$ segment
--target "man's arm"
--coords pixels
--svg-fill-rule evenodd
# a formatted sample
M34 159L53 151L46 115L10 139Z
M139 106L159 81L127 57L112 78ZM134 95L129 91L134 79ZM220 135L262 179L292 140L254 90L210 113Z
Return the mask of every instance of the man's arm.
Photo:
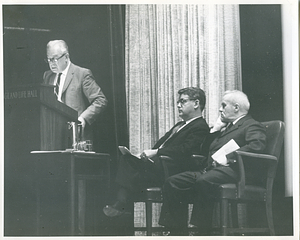
M83 118L84 120L90 124L91 124L95 121L97 117L106 107L108 102L106 98L101 89L94 79L94 78L90 70L87 70L87 72L84 76L84 79L82 83L82 88L83 92L88 100L90 104L87 108L79 117L79 118Z
M262 152L264 151L266 144L266 131L264 126L258 122L255 122L255 123L248 126L245 131L245 140L246 144L239 149L240 151L253 152L258 152L256 153Z
M266 131L264 126L260 123L255 121L244 129L244 138L245 144L242 145L238 143L241 147L237 150L242 151L258 153L262 153L264 151L266 144ZM230 159L234 157L233 153L231 153L227 155L227 159Z

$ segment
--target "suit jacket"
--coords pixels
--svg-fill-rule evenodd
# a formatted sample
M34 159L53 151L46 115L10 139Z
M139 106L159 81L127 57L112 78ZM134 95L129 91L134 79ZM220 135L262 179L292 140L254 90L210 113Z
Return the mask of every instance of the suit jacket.
M189 196L188 191L190 189L194 191L196 188L196 199L194 199L194 204L191 219L191 223L198 226L200 230L204 231L211 228L213 204L214 202L211 198L215 193L216 188L219 184L232 182L239 178L238 177L234 164L229 165L231 166L219 166L203 174L199 174L191 172L186 172L176 176L176 178L169 180L169 182L164 189L164 202L163 204L159 223L163 225L179 229L186 224L187 219L185 218L186 206L181 202L186 202ZM251 116L247 115L239 120L236 124L226 131L222 132L217 132L207 135L202 147L202 153L205 152L208 154L208 171L211 166L212 160L211 155L213 154L225 144L232 139L234 139L240 147L240 150L252 152L261 152L265 149L266 140L265 129L263 125L253 119ZM257 165L255 165L255 173L258 173L261 168L257 169ZM258 175L252 175L252 178L256 180ZM231 158L233 154L229 154L226 158ZM179 196L179 191L181 192L182 198L175 196ZM196 182L193 178L197 178Z
M180 171L187 170L196 170L194 164L191 159L191 155L200 153L201 146L204 140L209 133L209 128L205 120L201 117L194 120L182 128L181 130L177 132L169 139L167 138L172 134L172 130L181 122L178 123L169 131L161 138L160 138L154 146L153 149L159 149L157 153L158 156L165 155L170 157L174 160L173 164L177 166ZM163 143L164 143L163 147L159 148ZM169 140L165 142L166 138Z
M264 126L260 123L254 120L250 115L246 115L246 116L242 118L234 125L227 131L221 132L216 132L208 135L204 145L207 146L210 142L208 157L208 168L210 167L213 160L211 156L231 139L235 140L236 143L240 146L239 150L242 151L260 153L264 151L266 144L266 131ZM220 167L219 170L224 172L231 171L227 167ZM227 159L233 159L234 157L233 153L227 154ZM234 167L234 163L232 166Z
M157 142L152 149L157 149L165 142L162 148L159 149L156 157L151 159L154 160L154 164L147 162L145 163L139 159L130 155L125 155L120 158L118 170L116 176L116 181L119 185L131 190L133 192L140 189L140 188L152 186L161 186L165 177L162 173L161 161L157 158L162 155L168 156L172 158L172 161L168 162L165 166L168 170L170 176L183 171L192 170L193 165L189 162L191 154L200 152L200 147L206 136L209 132L209 128L206 122L203 118L197 118L188 124L175 134L166 142L164 141L171 135L174 128L180 124L180 122L178 123L168 132L161 138Z
M78 117L81 116L90 124L94 122L99 114L104 110L107 104L107 100L101 89L95 81L91 71L87 69L77 66L71 62L68 70L62 92L62 102L64 103L78 112ZM44 73L44 83L50 85L54 85L56 74L49 70Z

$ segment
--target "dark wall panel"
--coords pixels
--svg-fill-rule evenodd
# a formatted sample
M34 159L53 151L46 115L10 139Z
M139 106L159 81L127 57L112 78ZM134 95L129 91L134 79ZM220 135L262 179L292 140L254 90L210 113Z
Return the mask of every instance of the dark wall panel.
M282 55L282 46L281 5L261 5L240 5L241 46L242 64L242 77L243 91L248 95L251 105L250 114L259 121L284 120L283 76ZM274 222L276 235L292 235L293 231L293 212L292 199L284 197L285 180L284 171L284 148L279 161L273 189L273 206ZM259 210L254 209L254 214L260 214Z
M242 70L243 90L248 96L251 103L251 113L254 118L260 121L274 120L276 119L283 120L283 87L282 52L281 21L281 12L280 5L240 5L241 40Z
M62 39L68 43L71 60L74 64L91 69L96 80L102 89L109 102L107 109L94 124L94 151L99 152L110 153L114 163L117 152L116 129L114 119L114 107L113 84L112 80L111 31L115 31L111 26L110 10L112 6L106 5L3 5L3 18L4 88L5 92L20 86L30 87L42 82L43 73L50 68L43 60L46 56L46 45L49 40ZM28 236L36 234L36 197L34 180L31 176L34 172L34 167L30 163L31 157L29 151L34 150L39 150L38 137L33 135L28 124L34 128L29 119L23 117L31 110L29 101L18 99L22 104L22 111L12 111L9 107L5 107L5 123L7 127L4 134L5 148L5 230L5 235L12 236ZM120 27L123 28L124 6L113 5L115 9L121 8L118 14ZM114 47L125 46L121 41L125 38L120 36L124 31L118 30L114 35L119 36L120 41L114 41ZM122 55L116 55L114 60L121 64L124 63ZM20 138L25 139L24 145L18 147L13 143L20 142ZM117 70L124 69L124 66L116 65ZM126 117L124 116L121 124L126 125ZM117 79L124 82L123 75ZM126 96L116 96L122 99ZM10 113L16 113L16 117ZM120 139L124 142L128 139ZM29 144L35 140L34 144Z

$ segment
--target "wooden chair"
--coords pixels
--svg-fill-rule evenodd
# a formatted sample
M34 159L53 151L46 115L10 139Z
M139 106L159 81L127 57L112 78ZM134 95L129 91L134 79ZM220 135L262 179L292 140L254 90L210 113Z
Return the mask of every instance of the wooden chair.
M218 197L220 201L220 212L221 218L220 222L222 235L230 235L236 233L240 234L251 233L251 234L263 232L268 233L273 236L275 233L273 221L272 206L272 191L274 178L275 178L278 160L281 152L284 136L284 130L285 126L283 122L279 121L262 122L266 129L267 141L266 154L260 154L238 151L235 153L238 166L240 178L238 184L223 184L219 186L218 193ZM265 206L267 219L268 227L254 228L236 228L228 227L228 217L229 201L237 203L258 202L263 202ZM247 184L247 180L245 176L247 176L247 168L243 167L247 161L251 161L251 165L257 160L260 164L264 162L266 165L266 172L265 185L263 186L251 185Z
M162 203L163 200L162 189L161 187L149 187L143 191L138 201L145 202L146 216L146 232L147 236L152 236L153 230L168 231L166 230L169 230L164 227L159 227L153 228L152 225L152 209L153 211L152 204L155 203ZM171 157L165 156L160 156L160 160L161 160L163 166L165 179L170 175L169 172L168 161L173 161ZM203 162L205 159L205 157L198 155L193 155L191 160L193 161L195 166L200 169L202 166Z
M138 201L145 202L146 218L146 235L148 236L152 236L153 232L156 230L163 231L164 229L164 227L155 227L157 228L152 227L152 211L153 209L152 204L155 203L161 203L163 199L162 196L162 189L159 187L149 187L142 192L142 198Z
M155 203L162 203L163 199L162 192L162 188L160 187L151 187L144 189L139 197L136 201L139 202L145 202L146 218L146 235L151 237L154 229L152 226L152 209L153 211L152 204ZM166 156L161 156L160 159L161 159L164 171L165 178L167 178L169 175L168 169L165 165L165 161L172 160L172 159ZM159 227L159 230L163 231L164 227L163 227ZM135 230L145 230L142 228L138 228Z
M284 131L284 123L280 121L271 121L262 123L266 128L267 139L266 154L259 154L246 152L236 151L236 158L239 166L240 178L239 182L236 184L226 184L220 185L218 199L221 202L220 207L220 215L221 235L227 235L231 233L242 233L249 232L253 233L262 232L268 232L272 235L275 235L272 212L272 190L274 178L275 178L277 165L283 143ZM265 202L266 211L268 223L268 228L228 228L229 208L229 201L243 202L252 201L258 201ZM245 171L243 161L248 161L250 157L253 162L253 158L259 161L264 161L268 164L266 186L259 186L247 185L245 179ZM152 187L144 190L143 193L142 201L145 202L146 208L146 226L147 236L152 236L153 229L152 226L152 203L161 202L163 201L162 190L160 187ZM196 160L199 165L201 165L203 160L203 156L197 155L191 156ZM171 159L166 156L160 156L163 164ZM165 175L169 177L169 174L166 167L164 167Z

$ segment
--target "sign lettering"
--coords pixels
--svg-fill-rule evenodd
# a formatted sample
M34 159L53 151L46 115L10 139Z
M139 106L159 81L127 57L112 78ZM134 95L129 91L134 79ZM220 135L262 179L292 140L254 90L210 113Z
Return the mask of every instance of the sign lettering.
M18 99L31 98L35 98L39 97L37 96L37 92L36 88L35 90L30 89L30 90L15 91L11 92L5 92L4 95L4 99L8 100L9 99Z

